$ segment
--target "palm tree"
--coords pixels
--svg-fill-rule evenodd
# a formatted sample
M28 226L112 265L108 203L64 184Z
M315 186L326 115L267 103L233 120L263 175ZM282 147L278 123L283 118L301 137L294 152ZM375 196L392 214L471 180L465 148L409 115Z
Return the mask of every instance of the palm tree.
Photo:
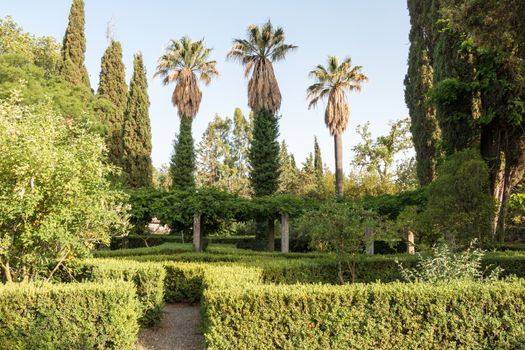
M273 62L284 60L288 52L295 50L296 46L285 43L285 37L283 29L279 27L274 28L269 20L261 26L250 25L247 30L247 39L234 39L233 45L226 58L239 61L245 68L245 77L251 76L248 85L248 105L254 113L254 121L252 137L249 153L249 158L251 167L250 174L250 181L255 196L272 195L278 188L280 171L278 133L278 118L276 114L281 105L281 95L273 68ZM266 250L274 251L274 220L270 218L258 218L257 223L257 229L256 238L259 248L263 248L266 239Z
M202 97L202 93L198 85L198 79L208 85L212 79L219 75L216 66L216 61L208 59L212 49L204 47L203 40L193 42L189 37L183 37L179 40L171 40L164 54L160 57L155 75L163 78L163 84L167 85L174 82L176 86L172 95L172 104L177 107L181 120L179 137L175 147L175 152L172 159L171 170L174 187L182 189L194 186L195 156L193 146L193 139L191 135L191 122L198 112Z
M163 78L163 84L167 85L175 81L176 86L172 95L172 104L178 108L179 116L193 119L197 113L201 102L202 94L198 86L197 77L208 86L212 79L219 75L217 69L215 60L207 61L212 49L204 47L203 40L193 42L189 37L183 37L179 40L171 40L164 54L160 57L156 72L154 76L159 76Z
M346 95L346 91L361 91L361 83L369 80L361 71L363 67L357 66L352 67L351 60L348 56L341 62L336 56L328 56L327 67L319 65L309 73L309 76L315 79L315 83L308 87L307 92L307 98L309 101L309 109L316 106L320 99L328 98L328 103L325 112L325 122L332 136L334 136L336 176L336 193L338 197L343 197L343 177L342 154L342 134L345 130L347 126L349 117L349 109Z
M283 61L287 53L298 47L284 42L285 38L283 29L279 27L274 28L270 21L260 26L254 25L250 25L247 30L247 39L234 39L233 46L229 52L227 58L239 61L245 68L245 76L248 77L251 73L251 77L248 87L248 106L255 112L265 110L275 114L279 109L281 104L281 96L279 88L274 72L272 62Z

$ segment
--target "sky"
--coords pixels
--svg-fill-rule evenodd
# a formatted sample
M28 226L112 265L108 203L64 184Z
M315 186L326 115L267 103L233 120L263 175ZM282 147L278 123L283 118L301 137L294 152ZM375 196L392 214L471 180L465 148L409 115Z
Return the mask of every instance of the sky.
M225 59L234 38L245 38L247 25L262 24L269 19L274 25L283 27L287 42L297 45L298 49L287 56L286 60L275 63L274 67L282 96L280 127L280 140L285 140L298 163L302 163L313 149L314 135L319 139L324 164L333 169L334 160L333 139L324 123L324 103L309 111L305 91L312 82L307 73L318 64L325 64L328 55L350 56L354 65L361 65L370 82L363 84L362 92L349 94L350 118L348 127L343 137L344 168L348 169L352 156L352 147L360 141L355 131L357 125L369 122L373 137L387 133L389 121L409 116L404 100L403 80L407 70L409 19L405 0L221 0L86 0L86 63L92 86L96 91L98 84L101 58L107 46L106 32L108 23L112 23L114 39L122 43L128 83L132 73L133 54L142 51L148 75L153 150L152 157L155 167L169 162L174 137L180 127L176 109L171 105L171 95L175 85L163 86L160 79L152 79L158 59L164 51L169 40L187 35L195 40L204 38L205 44L213 49L210 59L216 60L220 76L208 86L200 85L204 96L193 127L194 142L199 142L206 127L216 113L223 117L232 116L235 108L239 106L247 117L249 110L247 103L247 83L241 65ZM61 42L66 28L71 0L0 0L0 17L9 15L28 32L40 36L52 36Z

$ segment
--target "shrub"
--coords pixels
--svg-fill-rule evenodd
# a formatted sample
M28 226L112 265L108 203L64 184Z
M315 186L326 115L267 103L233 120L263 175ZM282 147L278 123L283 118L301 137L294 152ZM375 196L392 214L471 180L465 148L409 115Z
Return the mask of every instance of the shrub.
M50 279L55 271L75 258L85 256L96 243L109 243L109 231L126 227L126 219L122 205L124 198L122 193L112 189L108 177L114 169L105 164L104 141L84 126L57 115L50 103L28 107L22 106L15 92L11 98L0 102L0 193L0 264L2 271L0 278L9 281L20 281L44 277Z
M456 153L443 163L439 169L437 179L428 186L427 191L428 203L419 220L424 234L425 243L435 244L439 239L445 239L450 243L467 246L471 240L476 238L482 243L486 243L490 238L491 229L490 224L491 218L494 214L494 202L489 193L489 171L487 165L476 150L467 150Z
M404 283L336 286L322 285L252 285L217 276L223 283L217 283L204 291L203 302L205 321L205 338L209 350L247 349L450 349L454 348L471 349L515 349L521 346L525 340L525 286L523 281L511 283L493 282L486 284L471 282L456 282L445 285L410 284Z
M94 281L122 280L131 282L135 285L137 297L140 304L140 316L139 321L141 325L147 326L151 326L159 323L163 315L164 301L164 281L166 274L162 264L154 263L141 263L133 261L121 260L98 260L94 259L84 262L84 275L87 280Z
M185 302L190 303L194 303L199 301L201 297L203 289L202 281L205 268L209 266L209 265L191 263L178 263L168 262L164 264L166 270L165 289L165 300L170 303Z
M138 330L138 306L133 285L125 282L106 282L102 283L46 284L35 284L29 283L0 285L0 349L6 349L105 349L130 350L134 348Z
M379 218L374 212L364 209L356 204L341 202L328 202L317 209L306 213L300 220L298 224L300 231L305 233L311 240L311 245L321 251L334 251L337 258L338 270L338 275L341 283L344 283L344 271L350 271L352 283L356 280L356 256L363 252L365 245L373 241L373 231L378 226ZM365 234L370 231L369 235Z
M491 280L498 279L501 272L501 266L491 270L489 274L482 266L482 263L485 252L478 248L474 248L475 241L473 241L468 249L458 253L454 253L444 241L433 246L430 256L423 256L418 253L418 261L415 268L405 268L400 262L399 265L401 274L406 282L417 282L436 283L447 282L453 280L476 280L481 281L486 279Z

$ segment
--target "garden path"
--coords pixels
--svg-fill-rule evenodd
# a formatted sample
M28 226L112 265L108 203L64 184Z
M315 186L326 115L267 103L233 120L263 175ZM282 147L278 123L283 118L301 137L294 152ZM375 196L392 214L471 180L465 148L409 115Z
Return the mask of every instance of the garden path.
M201 350L204 348L203 343L203 337L199 327L200 325L200 308L198 305L178 304L166 304L164 317L159 325L155 327L141 330L137 347L137 350Z

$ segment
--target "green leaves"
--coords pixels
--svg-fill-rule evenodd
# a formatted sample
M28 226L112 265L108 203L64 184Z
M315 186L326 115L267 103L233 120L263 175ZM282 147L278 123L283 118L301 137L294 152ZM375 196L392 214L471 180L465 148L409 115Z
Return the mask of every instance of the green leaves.
M17 98L0 102L0 241L4 243L0 258L0 265L7 268L3 278L17 280L47 277L50 269L69 262L77 257L86 255L97 243L109 243L109 231L118 232L127 227L123 194L112 189L106 178L115 170L106 164L103 141L81 125L56 115L49 104L26 107L19 104Z

